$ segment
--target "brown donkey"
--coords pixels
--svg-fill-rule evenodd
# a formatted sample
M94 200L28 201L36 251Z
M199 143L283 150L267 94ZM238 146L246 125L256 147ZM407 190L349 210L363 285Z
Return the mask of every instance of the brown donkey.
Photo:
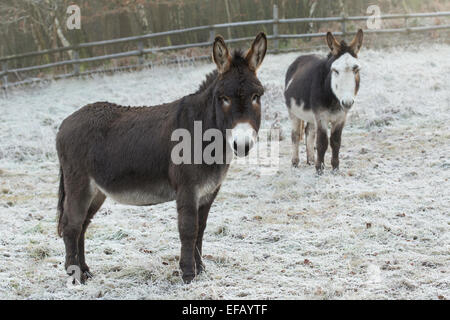
M198 155L194 134L195 122L200 122L202 133L209 129L221 132L221 146L228 150L234 150L238 156L245 156L252 146L260 126L261 108L260 97L265 92L255 73L265 57L267 45L265 33L259 33L247 53L236 51L231 55L221 35L216 37L213 47L213 59L218 69L208 75L198 91L171 103L150 107L125 107L106 102L99 102L85 106L66 118L62 123L56 138L56 145L60 164L59 211L58 234L63 237L66 253L65 269L80 267L83 281L92 276L86 263L84 245L85 232L91 220L108 196L120 203L143 206L176 200L178 215L178 225L181 242L180 266L183 280L188 283L203 270L202 258L202 239L209 211L229 167L229 158L213 163L187 161L176 165L172 158L172 149L177 144L173 140L173 132L180 128L194 137L190 146L194 158ZM200 155L205 148L203 140L200 144Z

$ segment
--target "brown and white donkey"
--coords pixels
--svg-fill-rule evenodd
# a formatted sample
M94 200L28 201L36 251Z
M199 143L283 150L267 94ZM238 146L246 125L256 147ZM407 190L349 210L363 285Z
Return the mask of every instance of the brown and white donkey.
M360 70L361 66L358 60L358 54L362 45L363 37L363 32L360 28L353 40L349 45L344 41L338 42L329 31L326 37L327 43L331 51L326 58L321 58L315 55L307 55L301 56L294 61L288 69L285 80L285 100L292 123L292 141L293 147L292 162L293 166L298 166L299 160L298 154L299 150L299 143L303 138L303 129L306 133L307 164L314 163L318 174L322 174L324 167L324 156L328 146L328 124L331 123L331 132L330 143L332 151L332 158L331 162L333 170L339 170L339 152L342 132L348 113L354 102L359 89L360 81ZM317 155L314 160L314 146L317 150ZM304 129L304 122L308 123Z

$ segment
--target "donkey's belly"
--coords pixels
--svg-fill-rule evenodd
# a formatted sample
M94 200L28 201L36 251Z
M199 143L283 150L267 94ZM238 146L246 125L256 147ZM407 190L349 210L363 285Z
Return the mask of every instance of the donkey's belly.
M291 113L298 118L310 123L314 123L314 115L311 109L307 110L305 110L303 101L301 101L300 105L297 104L295 99L291 97L291 102L290 109Z
M124 204L142 206L153 205L166 202L175 200L176 196L175 189L174 191L168 182L162 182L153 184L149 184L144 187L136 188L129 188L121 190L113 190L103 187L101 187L92 179L93 187L99 190L107 196L119 203Z
M129 191L124 191L120 193L106 193L106 195L110 197L114 200L119 203L131 205L142 206L153 205L166 202L175 200L175 195L164 195L146 192L141 190L131 190Z

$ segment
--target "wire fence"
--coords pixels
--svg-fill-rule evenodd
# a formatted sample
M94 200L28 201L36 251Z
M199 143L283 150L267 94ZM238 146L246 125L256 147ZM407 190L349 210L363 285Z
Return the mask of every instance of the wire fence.
M341 31L332 34L342 36L355 34L355 31L347 31L348 22L365 21L373 16L352 16L301 18L279 19L278 14L278 6L273 6L273 19L236 22L201 26L128 37L85 43L64 47L0 57L2 89L6 92L9 87L38 82L49 79L41 78L30 78L9 83L9 75L19 75L23 73L69 65L73 67L71 73L53 75L52 79L58 79L86 75L101 72L112 71L113 69L102 70L94 69L81 72L80 65L84 63L109 60L128 57L138 57L138 64L123 66L114 70L124 70L136 68L150 67L155 64L151 61L146 61L145 55L162 52L193 48L206 47L212 45L217 30L228 28L259 25L272 25L272 33L266 37L272 41L273 49L269 50L270 54L280 52L279 40L286 39L297 39L322 37L327 34L321 32L300 34L279 34L279 25L294 23L336 22L341 24ZM395 19L404 19L404 27L400 28L376 29L365 29L365 33L377 34L396 33L410 33L446 29L450 29L450 24L444 24L412 27L408 26L408 20L413 19L439 17L450 17L450 12L434 12L432 13L390 14L377 16L380 20ZM209 31L209 40L205 42L174 45L163 47L144 48L144 41L149 39L197 31ZM8 69L8 61L67 51L72 51L72 59L37 65ZM111 45L121 43L136 43L136 49L129 51L92 57L80 58L79 53L80 49ZM248 37L224 40L227 44L252 40L254 35ZM176 58L169 60L164 60L166 64L183 62L191 59ZM207 56L196 57L195 60L208 58Z

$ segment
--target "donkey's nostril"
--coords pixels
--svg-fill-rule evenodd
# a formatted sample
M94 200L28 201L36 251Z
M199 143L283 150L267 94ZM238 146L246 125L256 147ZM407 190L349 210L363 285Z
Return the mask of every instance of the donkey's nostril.
M247 142L245 145L245 147L244 152L246 156L249 152L250 148L250 143Z
M250 150L253 146L253 142L250 138L246 138L244 142L238 143L235 140L233 143L233 148L236 155L240 157L245 156L247 156Z

